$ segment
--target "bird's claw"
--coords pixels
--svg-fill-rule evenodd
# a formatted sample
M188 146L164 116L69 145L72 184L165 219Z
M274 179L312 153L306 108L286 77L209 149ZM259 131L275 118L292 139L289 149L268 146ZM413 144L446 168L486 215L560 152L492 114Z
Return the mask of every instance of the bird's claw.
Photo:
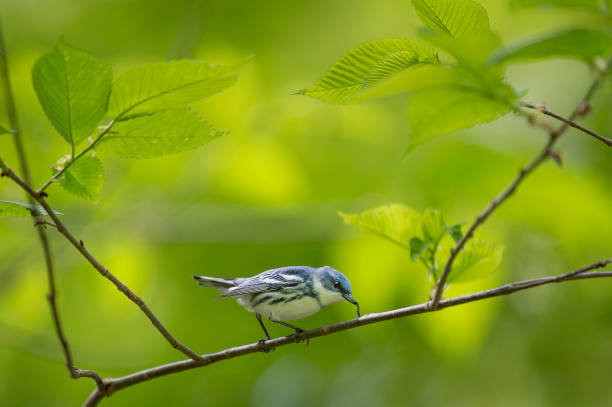
M259 339L258 341L258 345L260 348L264 346L267 339L268 340L272 338L268 338L266 339ZM264 353L268 353L275 350L275 348L274 347L270 347L272 348L262 349L260 350Z
M296 329L296 331L292 334L288 336L296 343L302 342L304 340L300 340L299 336L305 331L301 329ZM309 344L309 339L306 339L306 343L308 347Z

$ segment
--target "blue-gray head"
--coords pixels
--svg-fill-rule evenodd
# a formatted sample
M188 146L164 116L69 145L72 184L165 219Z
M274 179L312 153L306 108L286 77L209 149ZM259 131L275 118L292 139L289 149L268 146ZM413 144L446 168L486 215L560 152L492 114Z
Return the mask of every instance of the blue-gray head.
M321 284L321 289L319 294L321 298L322 303L326 305L340 301L345 300L357 306L357 312L359 317L359 305L352 295L352 288L348 279L338 271L328 266L324 266L317 269L317 273Z

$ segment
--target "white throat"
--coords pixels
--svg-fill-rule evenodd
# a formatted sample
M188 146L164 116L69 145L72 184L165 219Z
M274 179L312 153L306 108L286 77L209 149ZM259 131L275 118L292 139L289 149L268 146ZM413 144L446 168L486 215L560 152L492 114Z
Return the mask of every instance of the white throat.
M321 283L319 278L315 277L313 280L313 290L318 294L319 300L322 306L326 306L335 303L343 301L344 297L338 292L327 290Z

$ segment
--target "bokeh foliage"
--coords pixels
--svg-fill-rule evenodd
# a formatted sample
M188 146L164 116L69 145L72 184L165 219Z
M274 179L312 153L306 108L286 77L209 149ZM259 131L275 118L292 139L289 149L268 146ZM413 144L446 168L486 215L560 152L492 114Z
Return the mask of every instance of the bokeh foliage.
M238 82L226 92L193 105L194 111L230 134L201 149L147 161L105 157L106 180L97 205L78 200L54 184L49 190L51 203L64 214L63 219L106 266L144 298L177 338L202 353L257 340L261 334L254 318L229 301L212 301L215 294L192 284L191 274L243 276L286 264L333 265L349 277L364 313L425 301L431 284L407 251L344 226L336 212L356 213L390 202L402 202L420 211L438 207L448 220L468 222L545 142L545 135L511 114L496 122L430 141L401 159L408 144L410 97L401 94L357 105L336 106L289 94L313 82L344 52L374 38L418 38L419 17L407 1L261 2L227 1L64 1L4 2L2 11L14 85L36 185L51 175L51 165L69 151L46 118L32 87L31 70L37 58L53 47L59 36L109 63L116 78L136 66L168 59L188 58L233 64L255 54ZM582 281L355 330L263 355L254 355L142 384L103 401L110 405L159 404L162 399L183 405L310 405L317 404L390 405L610 405L612 398L605 390L612 358L612 305L609 283ZM562 272L610 255L612 236L612 162L609 151L599 143L572 130L558 144L565 161L562 169L550 162L536 172L480 231L477 237L506 246L500 271L468 284L452 284L446 296L487 288L508 281ZM81 402L93 387L89 381L67 379L45 300L46 283L39 245L26 220L2 218L0 229L0 405L73 405ZM59 305L79 367L95 367L106 375L118 375L180 358L149 325L143 315L86 264L60 237L54 237L60 294ZM486 1L490 26L505 44L520 44L571 29L610 31L611 18L598 12L606 2L532 1ZM550 109L567 115L593 78L590 68L578 59L547 59L509 66L505 75L516 88L527 89L526 101L545 101ZM585 123L606 135L612 124L610 84L593 101L594 111ZM340 303L300 323L307 328L353 316L353 308ZM8 182L0 182L0 192L5 200L24 201L22 193ZM16 163L9 134L0 134L0 149L8 163ZM394 79L393 87L423 81L410 70ZM282 328L272 328L277 336L287 333Z

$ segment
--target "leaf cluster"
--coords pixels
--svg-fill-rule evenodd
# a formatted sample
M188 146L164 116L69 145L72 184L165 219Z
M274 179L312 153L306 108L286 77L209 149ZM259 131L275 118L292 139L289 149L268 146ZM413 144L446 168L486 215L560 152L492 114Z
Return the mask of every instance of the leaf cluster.
M410 129L408 151L432 138L493 121L518 108L518 99L524 94L507 83L505 75L506 64L556 57L575 58L601 70L602 58L612 52L612 39L609 28L583 27L575 26L507 46L491 28L486 8L471 0L412 0L413 7L424 25L418 31L419 39L392 38L369 41L347 52L313 85L296 93L313 97L330 103L341 104L356 103L391 92L405 91L411 93L407 110ZM607 10L596 1L516 1L514 7L532 7L551 2L561 6L584 7L588 10L605 14ZM385 81L391 82L382 87Z
M447 225L440 211L433 209L426 209L422 214L408 206L397 204L387 204L357 214L339 213L345 222L364 232L381 237L401 247L409 252L411 260L421 262L427 270L430 277L436 282L440 276L441 265L445 264L450 254L450 244L459 242L463 236L460 223ZM495 270L501 262L503 253L503 247L494 245L482 240L472 240L465 247L458 256L447 282L466 282L482 277Z

